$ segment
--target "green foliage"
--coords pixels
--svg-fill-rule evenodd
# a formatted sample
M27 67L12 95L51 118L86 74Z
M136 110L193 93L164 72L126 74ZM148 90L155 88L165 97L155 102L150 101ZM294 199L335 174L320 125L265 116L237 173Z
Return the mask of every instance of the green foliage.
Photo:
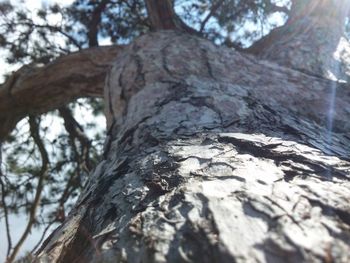
M0 31L0 46L7 51L8 55L6 59L8 63L12 64L19 63L29 63L33 62L46 64L51 60L59 55L66 54L79 47L79 43L76 43L75 39L69 35L69 24L65 21L70 21L63 7L58 10L58 6L44 7L34 13L30 12L25 5L17 6L10 5L10 2L2 2L0 5L0 20L1 24ZM55 15L60 22L50 24L48 17Z
M185 1L177 0L178 4L180 8L183 19L200 31L208 38L218 44L227 44L236 47L248 46L252 43L268 33L272 29L285 21L289 10L289 1L257 0L205 0Z
M75 51L79 49L98 45L101 41L120 44L129 42L136 37L150 30L150 26L143 0L101 0L97 1L85 0L76 0L71 6L62 7L57 4L49 6L44 6L33 14L24 5L14 6L7 1L0 3L0 46L8 51L7 63L47 63L57 56ZM197 0L189 1L177 0L174 5L180 17L193 27L201 31L204 36L218 43L231 43L238 46L247 45L268 32L276 25L276 19L271 19L272 15L279 11L284 16L288 11L286 4L278 5L271 0ZM54 18L54 22L50 22L50 18Z
M6 202L1 202L1 207L6 206L6 210L0 208L0 219L2 223L6 216L11 215L23 216L23 214L29 214L33 207L35 195L40 191L41 195L39 207L37 208L38 214L32 223L32 228L47 227L62 222L75 201L88 178L89 172L101 158L104 137L103 128L98 126L93 118L88 122L79 124L79 130L83 132L88 129L92 131L86 141L80 140L64 129L63 122L58 111L41 116L39 124L41 139L44 144L49 157L48 173L42 174L42 162L43 158L34 139L28 127L27 120L20 121L10 139L2 144L2 157L0 178L3 186L0 193ZM67 109L73 113L82 112L86 115L101 117L101 101L95 100L79 100ZM39 189L39 179L44 175L44 189ZM84 155L86 150L88 154Z
M98 27L98 39L105 38L109 39L111 43L126 43L142 33L147 32L149 29L144 2L137 0L128 0L108 1L104 0L100 1L82 0L76 0L70 8L67 9L71 19L81 26L79 28L75 33L89 44L90 39L97 36L90 33L95 33L95 27Z

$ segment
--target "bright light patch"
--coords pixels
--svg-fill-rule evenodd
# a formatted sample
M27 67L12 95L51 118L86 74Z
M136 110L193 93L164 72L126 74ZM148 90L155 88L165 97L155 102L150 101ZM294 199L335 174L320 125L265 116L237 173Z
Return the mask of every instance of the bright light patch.
M57 3L58 4L62 6L64 6L72 4L74 0L40 0L42 1L34 0L12 0L11 3L16 4L14 5L19 4L23 5L24 4L28 9L32 10L38 8L39 8L43 5L49 5Z
M69 5L73 3L73 0L43 0L40 2L45 3L52 4L56 3L62 5ZM36 1L34 0L28 0L31 1Z

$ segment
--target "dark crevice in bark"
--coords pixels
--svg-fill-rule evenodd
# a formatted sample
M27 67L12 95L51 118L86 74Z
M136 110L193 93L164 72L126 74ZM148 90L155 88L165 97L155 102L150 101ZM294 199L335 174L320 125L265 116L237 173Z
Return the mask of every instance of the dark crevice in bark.
M321 208L324 215L330 216L333 217L337 217L342 221L349 226L350 226L350 212L344 210L333 206L328 205L317 200L308 199L313 206L317 206Z
M153 116L145 116L144 118L137 123L133 127L129 127L127 130L121 131L120 138L117 139L119 140L115 140L118 142L118 146L121 147L122 145L126 146L124 145L132 144L135 131L137 131L141 125L147 121L148 119L152 117ZM113 145L113 142L112 143Z
M145 197L144 202L147 203L151 202L156 199L160 196L165 194L171 191L175 188L180 186L184 181L183 177L178 174L178 170L179 166L175 161L170 159L166 153L167 152L158 152L158 156L164 156L165 159L159 163L155 164L151 163L147 164L139 173L139 175L149 189L148 195Z
M218 116L220 121L219 120L219 125L216 125L211 128L212 129L219 128L217 127L222 127L224 123L221 111L217 108L213 102L213 98L211 97L201 97L191 96L188 101L185 101L188 103L194 106L199 107L206 107L209 109L213 110ZM209 126L208 128L207 126L206 128L210 130Z
M162 108L172 102L176 101L180 101L184 96L184 94L188 94L190 92L188 89L186 84L185 83L177 82L169 82L166 84L170 84L171 85L168 89L171 94L171 95L167 97L156 103L157 109L158 107L157 114L159 114L162 110Z
M135 61L137 68L137 72L135 75L135 79L134 81L136 86L136 90L140 89L140 88L145 86L146 82L145 81L145 74L144 69L143 62L141 57L137 55L136 54L133 58L134 62Z
M174 79L178 79L181 80L181 78L176 77L172 71L170 69L168 65L167 58L167 49L170 48L171 44L171 42L169 42L159 51L161 51L162 61L162 67L168 75L174 78Z
M110 122L114 123L115 122L114 118L115 114L113 107L112 98L113 98L111 89L112 89L110 78L110 73L109 71L106 77L106 87L105 87L108 91L108 107L109 113L112 117L114 119ZM121 84L119 81L119 85Z
M220 244L219 239L220 233L216 227L214 219L208 204L208 200L204 195L198 194L197 196L201 202L202 207L201 212L201 221L185 224L176 231L176 237L173 242L170 243L170 249L167 255L167 259L170 262L195 262L200 258L202 263L221 262L225 263L232 262L236 262L234 257L227 252L225 247ZM178 194L173 197L170 202L171 206L169 207L176 207L183 217L189 219L189 214L193 207L190 203L184 201L184 196Z

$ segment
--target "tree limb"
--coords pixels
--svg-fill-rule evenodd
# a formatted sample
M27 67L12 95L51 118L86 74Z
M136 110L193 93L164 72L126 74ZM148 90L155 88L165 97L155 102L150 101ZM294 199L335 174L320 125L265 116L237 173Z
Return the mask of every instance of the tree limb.
M38 183L36 189L34 200L29 212L29 218L25 229L17 244L15 246L10 256L8 257L7 262L10 263L14 261L21 247L28 236L36 219L36 215L37 209L40 203L42 191L44 186L44 182L47 176L48 171L49 167L49 158L44 144L40 136L39 131L39 124L32 115L29 119L30 132L33 139L39 150L41 157L42 161L42 165L38 177Z
M83 128L81 126L75 119L71 111L68 107L62 107L58 109L61 116L64 120L64 124L65 128L69 135L71 141L72 147L76 148L75 145L75 138L80 142L80 153L75 148L75 157L77 164L84 172L88 173L92 169L89 158L89 154L91 145L91 142L84 132Z
M148 16L153 30L179 30L198 35L199 33L195 30L187 25L177 16L173 7L172 0L161 0L163 1L155 0L145 0Z
M98 28L101 21L102 14L110 2L110 0L102 0L96 7L93 11L92 13L91 20L89 23L88 32L87 36L88 34L89 47L92 47L99 46L98 41Z
M33 23L30 21L27 22L23 25L32 26L36 28L43 28L48 29L54 32L56 32L60 34L69 40L74 46L80 50L82 49L82 47L80 43L79 43L77 39L76 39L72 36L66 32L62 29L57 26L48 25L42 25ZM21 23L17 24L20 25L20 24Z
M344 10L350 9L350 4L346 1L323 1L311 0L306 2L299 0L293 0L289 16L287 22L283 26L273 29L270 33L254 43L252 46L245 50L246 51L257 56L261 59L267 59L297 70L310 74L335 80L347 81L350 72L348 60L349 54L349 42L344 36L344 27L346 19L346 13Z
M0 140L3 140L6 135L14 128L17 122L29 114L34 114L43 113L60 107L80 97L102 97L105 76L113 61L123 48L122 46L108 46L106 47L92 48L61 57L44 67L40 67L36 65L25 66L13 74L0 88L0 128Z

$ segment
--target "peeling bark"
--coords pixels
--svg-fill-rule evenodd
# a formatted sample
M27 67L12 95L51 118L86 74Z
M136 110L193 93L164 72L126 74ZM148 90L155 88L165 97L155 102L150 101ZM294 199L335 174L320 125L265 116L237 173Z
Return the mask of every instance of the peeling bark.
M93 172L85 189L75 207L66 220L47 240L37 254L37 262L287 262L350 262L350 176L349 91L339 85L334 118L334 132L330 135L326 127L331 86L341 84L315 77L224 48L219 48L207 41L181 33L163 31L143 36L125 49L115 62L107 78L105 92L110 130L104 159Z
M15 126L18 121L29 114L34 114L43 113L55 109L81 97L102 97L105 77L112 64L113 59L122 51L123 47L117 46L93 48L78 52L62 57L43 67L36 65L25 66L13 74L0 88L0 140L4 138Z

